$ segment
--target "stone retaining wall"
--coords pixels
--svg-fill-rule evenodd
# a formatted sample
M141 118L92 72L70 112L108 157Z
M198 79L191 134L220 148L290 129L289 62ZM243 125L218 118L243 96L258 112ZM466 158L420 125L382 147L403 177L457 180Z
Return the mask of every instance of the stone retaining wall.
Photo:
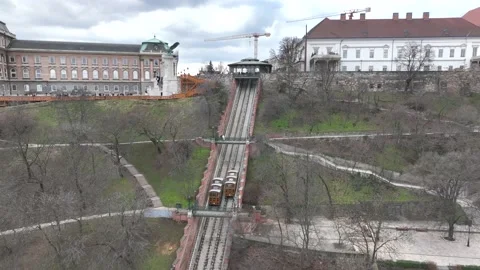
M233 80L231 86L228 103L226 108L224 112L221 117L217 132L219 137L225 134L226 125L228 124L228 120L231 113L236 93L236 91L237 85L235 80Z
M254 102L254 108L252 117L250 125L249 136L251 137L253 136L254 128L255 121L258 108L258 105L261 92L262 88L262 84L261 80L258 80L257 87L257 91L256 96Z

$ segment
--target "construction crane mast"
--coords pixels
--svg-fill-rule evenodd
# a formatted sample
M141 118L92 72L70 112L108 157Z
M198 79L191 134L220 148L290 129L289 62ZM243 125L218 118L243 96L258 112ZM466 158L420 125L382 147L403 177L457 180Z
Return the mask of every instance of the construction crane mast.
M349 14L349 19L352 20L353 16L353 14L363 12L370 12L372 8L368 7L364 9L354 9L346 11L339 13L335 13L333 14L316 16L302 19L287 21L287 23L297 22L310 20L317 19L321 19L344 14ZM305 42L304 49L305 57L304 70L306 73L307 59L307 38L308 32L307 25L305 25Z
M209 39L205 39L205 42L210 41L218 41L235 39L248 38L254 38L254 58L257 59L258 55L258 38L262 36L264 36L268 37L272 34L268 33L251 33L249 34L234 35L232 36L222 37Z

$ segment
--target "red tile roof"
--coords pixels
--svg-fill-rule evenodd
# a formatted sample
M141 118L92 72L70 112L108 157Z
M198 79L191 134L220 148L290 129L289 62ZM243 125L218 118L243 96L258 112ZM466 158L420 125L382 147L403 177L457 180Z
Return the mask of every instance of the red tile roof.
M308 32L308 39L314 39L347 38L406 38L451 37L465 37L468 33L470 37L480 37L480 27L462 18L440 18L418 19L396 19L368 19L362 20L358 19L348 20L333 20L326 18ZM443 33L446 29L446 34Z
M471 10L465 14L462 18L463 18L468 21L478 26L480 26L480 7L472 10Z

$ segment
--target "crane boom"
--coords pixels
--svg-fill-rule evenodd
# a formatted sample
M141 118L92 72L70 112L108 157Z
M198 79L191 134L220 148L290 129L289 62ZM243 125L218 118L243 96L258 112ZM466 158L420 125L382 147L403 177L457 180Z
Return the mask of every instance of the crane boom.
M209 41L215 41L228 40L246 38L254 38L254 58L257 59L258 55L258 37L264 36L268 37L272 34L268 33L248 33L250 34L246 34L236 35L223 37L208 39L203 40L206 42Z
M356 9L345 11L340 13L336 13L327 15L322 15L316 16L300 19L295 20L287 21L287 23L303 21L317 19L324 18L341 15L342 14L348 14L353 15L354 13L365 12L370 12L371 10L371 8L369 6L368 8L362 9Z

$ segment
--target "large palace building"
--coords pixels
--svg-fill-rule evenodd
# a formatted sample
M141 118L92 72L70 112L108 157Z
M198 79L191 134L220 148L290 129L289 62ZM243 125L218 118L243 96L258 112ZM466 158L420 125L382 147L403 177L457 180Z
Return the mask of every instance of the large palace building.
M20 40L8 29L5 23L0 21L0 95L51 94L89 93L99 95L132 95L151 95L166 96L178 93L179 89L177 76L178 52L173 50L177 47L178 43L171 46L155 38L139 44L118 44L52 41Z

